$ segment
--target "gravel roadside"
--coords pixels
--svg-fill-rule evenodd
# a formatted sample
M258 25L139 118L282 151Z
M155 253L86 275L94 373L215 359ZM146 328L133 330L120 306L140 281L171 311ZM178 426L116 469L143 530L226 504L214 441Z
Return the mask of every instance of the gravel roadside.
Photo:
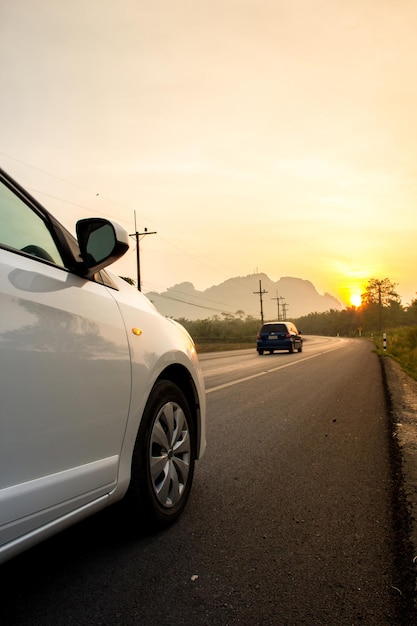
M402 369L399 364L389 357L381 356L381 362L391 420L391 452L393 468L393 513L397 542L396 548L397 556L397 568L401 572L402 588L398 590L404 600L404 614L416 620L408 623L417 623L417 439L417 382L407 375Z

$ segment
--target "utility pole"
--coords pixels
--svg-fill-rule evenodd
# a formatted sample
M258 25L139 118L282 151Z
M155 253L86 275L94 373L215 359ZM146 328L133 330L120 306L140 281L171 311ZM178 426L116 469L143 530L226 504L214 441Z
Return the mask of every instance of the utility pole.
M283 310L283 320L286 321L287 317L286 313L287 315L288 304L285 303L284 302L282 306Z
M259 291L255 292L252 292L256 295L259 295L260 299L260 303L261 319L262 324L264 323L263 308L263 302L262 295L268 293L266 290L262 290L261 280L259 280Z
M140 257L139 238L146 235L157 234L156 231L148 231L146 227L144 228L144 232L138 232L136 225L136 210L134 213L135 229L135 233L128 235L136 239L136 252L137 274L137 289L141 292L141 284L140 263Z
M282 317L284 321L286 318L286 313L285 315L286 308L287 306L285 302L285 298L284 297L280 297L282 309Z
M278 296L278 292L275 293L277 294L275 298L271 298L271 300L276 300L277 304L278 315L277 320L279 321L281 320L280 315L280 301L284 301L285 299L285 298L281 296L281 297ZM283 307L284 309L284 304Z

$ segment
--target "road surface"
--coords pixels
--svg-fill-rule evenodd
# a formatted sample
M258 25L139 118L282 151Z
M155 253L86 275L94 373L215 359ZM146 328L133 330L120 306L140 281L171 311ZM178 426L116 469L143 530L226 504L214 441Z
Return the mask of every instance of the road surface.
M168 531L151 537L128 536L115 509L94 517L4 565L0 624L168 626L233 625L391 625L410 623L404 601L404 584L401 559L403 546L398 540L390 426L379 359L367 341L306 337L303 353L278 353L259 356L255 350L200 355L208 393L208 446L205 458L198 463L190 502L182 519Z

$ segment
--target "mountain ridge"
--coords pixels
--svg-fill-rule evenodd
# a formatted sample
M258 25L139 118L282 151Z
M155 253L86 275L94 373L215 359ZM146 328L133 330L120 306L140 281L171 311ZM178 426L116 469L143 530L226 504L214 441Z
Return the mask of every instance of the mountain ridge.
M219 284L200 291L196 290L192 283L185 281L168 288L165 292L159 293L154 291L145 293L160 313L167 317L178 319L182 318L191 320L204 319L215 316L241 314L260 318L260 300L259 291L261 285L264 319L277 319L279 304L281 319L284 314L287 319L297 318L315 312L323 312L331 309L342 310L342 305L336 298L328 293L320 294L309 280L293 277L282 277L276 281L271 280L265 273L257 273L244 276L230 278Z

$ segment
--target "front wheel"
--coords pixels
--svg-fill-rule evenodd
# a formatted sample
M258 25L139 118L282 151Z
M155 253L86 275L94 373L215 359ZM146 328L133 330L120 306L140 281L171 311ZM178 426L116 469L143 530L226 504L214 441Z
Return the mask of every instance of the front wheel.
M193 477L196 452L196 446L193 419L185 396L177 386L169 381L160 381L154 388L149 398L144 412L133 452L131 481L126 497L126 501L139 526L149 530L158 530L176 521L183 511L190 493Z

